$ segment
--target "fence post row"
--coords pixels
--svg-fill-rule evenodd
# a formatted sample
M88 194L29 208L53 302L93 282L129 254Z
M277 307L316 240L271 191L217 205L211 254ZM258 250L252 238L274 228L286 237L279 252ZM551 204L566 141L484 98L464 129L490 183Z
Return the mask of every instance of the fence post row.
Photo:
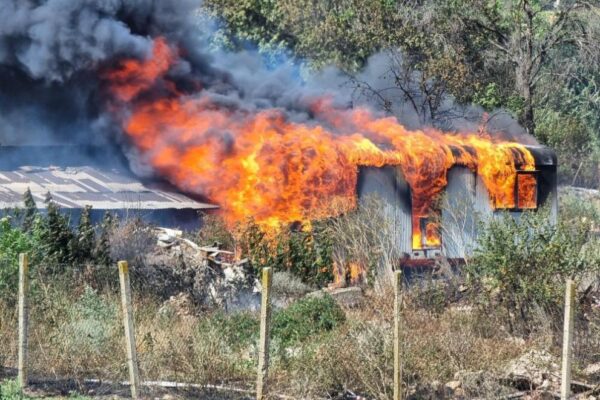
M571 375L572 353L573 328L574 320L574 309L575 287L575 283L571 278L566 281L565 299L564 320L563 340L562 359L561 384L561 400L566 400L570 397Z
M394 395L394 400L402 400L402 362L401 358L402 354L401 347L401 317L402 287L402 272L398 270L394 272Z
M269 267L262 269L262 277L261 306L260 329L260 335L257 384L256 395L257 400L262 400L267 392L267 382L269 358L269 346L271 310L271 298L272 269Z
M132 399L137 399L139 394L139 373L136 349L135 344L135 337L132 306L131 299L131 290L128 263L125 261L119 261L118 264L121 293L121 297L126 344L127 356L128 361L131 395Z
M19 276L18 309L18 323L19 327L18 338L18 376L17 381L20 388L25 388L28 383L28 336L29 314L29 301L28 297L29 285L29 266L27 254L20 254L19 259Z

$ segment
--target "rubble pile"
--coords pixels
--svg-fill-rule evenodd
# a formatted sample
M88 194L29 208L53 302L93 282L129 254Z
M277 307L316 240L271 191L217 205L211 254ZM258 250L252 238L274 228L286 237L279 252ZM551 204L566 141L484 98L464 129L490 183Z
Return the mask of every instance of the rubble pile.
M233 252L221 249L218 243L208 246L201 246L184 237L183 231L166 228L154 228L156 246L137 263L132 270L134 286L138 282L140 290L148 292L170 303L177 303L178 299L187 298L186 302L199 309L209 309L217 307L226 309L257 308L258 304L257 284L251 272L251 265L247 259L237 260Z

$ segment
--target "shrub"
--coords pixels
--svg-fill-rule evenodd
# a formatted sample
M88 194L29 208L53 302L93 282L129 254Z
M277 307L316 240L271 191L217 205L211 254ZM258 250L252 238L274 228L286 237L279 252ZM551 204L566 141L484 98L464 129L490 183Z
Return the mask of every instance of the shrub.
M14 300L16 296L18 280L18 260L19 254L31 251L34 247L34 241L20 230L12 226L10 217L5 217L0 220L0 300Z
M81 213L77 230L70 244L73 259L78 262L83 262L90 261L93 257L96 240L94 227L91 221L91 206L85 206Z
M111 263L110 244L110 239L113 228L114 229L116 222L112 214L107 211L104 215L102 221L98 227L99 233L98 238L95 245L94 254L95 261L101 265L106 266Z
M296 224L282 227L276 232L267 232L252 221L248 221L245 225L239 228L240 246L243 255L249 258L257 275L263 267L271 267L274 272L281 271L288 271L297 276L306 284L321 287L332 281L333 275L331 270L332 260L332 241L325 221L315 222L308 230Z
M313 290L296 276L287 271L280 271L273 274L272 291L275 296L286 297L299 297Z
M361 200L359 207L328 221L328 234L332 239L332 258L338 266L344 267L343 276L340 277L344 284L348 279L349 270L344 266L354 263L362 267L367 273L367 283L375 285L375 278L382 278L378 283L384 283L392 277L385 275L393 270L393 265L400 257L397 248L397 237L394 231L393 220L386 209L386 206L381 199L375 196L368 196Z
M556 325L560 324L564 283L567 277L580 277L587 272L598 268L600 259L597 251L598 241L592 237L589 225L581 224L567 224L562 221L557 225L548 224L547 210L542 210L536 213L524 213L517 219L509 214L503 214L491 219L481 227L478 237L478 246L466 269L478 301L485 308L499 306L505 310L510 330L530 334L539 321L533 317L541 311L546 314L545 318L554 317Z
M600 160L600 145L595 128L587 123L579 116L562 113L546 109L542 109L537 115L537 131L540 135L540 139L546 144L556 149L559 160L559 178L561 182L569 184L576 184L591 187L597 187L600 182L600 171L598 167Z
M7 381L1 384L0 385L0 399L5 400L26 400L27 398L23 394L21 389L16 381L10 380L12 381Z
M113 227L110 234L109 241L110 255L113 261L125 260L133 264L144 262L144 256L152 250L156 244L156 237L152 231L152 227L146 224L140 219L136 218L122 223Z
M200 244L210 246L216 243L220 244L223 248L231 251L235 251L235 239L225 223L225 222L221 216L217 214L202 214L202 226L198 233L197 237Z
M86 349L90 353L101 353L115 333L114 330L119 327L118 322L118 314L117 303L111 302L103 298L89 286L85 286L83 294L81 296L69 311L68 319L65 328L65 336L72 338L73 344L73 348Z
M70 244L74 237L68 218L64 215L60 213L58 205L53 200L49 192L45 199L47 210L45 218L36 220L34 229L39 237L42 251L45 261L51 264L65 264L70 263L73 259Z
M257 340L259 331L259 320L256 314L248 312L239 312L228 314L219 312L212 315L208 318L202 320L199 325L199 332L202 336L202 333L211 330L215 330L219 331L227 345L235 349L239 349L247 347Z
M344 312L334 300L332 297L326 294L322 298L316 297L310 297L304 298L295 302L287 308L275 313L272 326L272 334L273 338L278 338L284 346L303 341L316 334L329 331L344 323L346 319Z

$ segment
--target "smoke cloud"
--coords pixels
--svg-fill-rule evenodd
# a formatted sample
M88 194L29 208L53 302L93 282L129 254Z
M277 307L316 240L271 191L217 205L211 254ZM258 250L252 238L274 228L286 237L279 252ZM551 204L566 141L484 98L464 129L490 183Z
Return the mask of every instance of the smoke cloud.
M381 108L380 100L356 90L356 85L349 85L347 75L332 67L313 74L307 73L291 59L272 66L258 51L247 50L233 53L220 50L207 50L215 22L199 15L200 0L0 0L2 11L0 15L0 145L68 143L102 144L119 142L123 145L137 171L146 174L152 172L127 144L120 131L121 127L107 111L105 94L102 89L102 71L118 65L124 59L144 59L150 56L154 40L159 35L180 48L179 60L168 72L170 79L182 88L202 84L203 94L214 103L242 114L268 108L282 109L292 122L310 122L316 119L310 108L314 99L326 95L335 107L343 108L365 104L376 110ZM374 91L390 86L389 57L382 53L373 56L363 71L354 78L355 82L366 82ZM396 93L389 96L393 106L387 110L397 116L410 129L437 122L417 114L406 100ZM461 108L462 116L448 119L447 129L476 129L483 111L475 108ZM493 120L499 129L522 133L520 127L510 118L498 116ZM440 110L456 110L457 106L451 97L446 97ZM415 97L421 96L415 88Z

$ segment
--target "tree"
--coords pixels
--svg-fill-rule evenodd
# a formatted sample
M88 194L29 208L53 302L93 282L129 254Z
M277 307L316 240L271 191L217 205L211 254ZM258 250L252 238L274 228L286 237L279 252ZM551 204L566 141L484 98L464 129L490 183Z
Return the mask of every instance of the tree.
M68 263L72 261L71 247L70 244L74 237L67 218L61 214L58 206L54 201L49 191L45 196L45 201L47 212L42 224L41 225L40 239L44 255L52 262L60 264Z
M115 221L111 213L107 211L104 215L102 221L100 225L100 234L96 245L95 252L95 258L98 263L102 265L108 265L112 262L110 254L110 236L115 225Z
M557 48L570 45L580 46L582 14L598 6L592 2L571 1L511 0L498 1L484 0L466 1L462 0L457 3L461 11L457 14L465 25L471 25L487 32L488 53L485 59L486 64L499 64L511 69L514 80L514 89L522 100L522 108L519 114L519 120L531 135L535 135L535 126L536 92L543 77L544 70L551 62Z
M240 39L256 43L261 50L291 50L296 57L308 61L314 68L329 64L334 64L345 70L350 71L360 68L372 53L396 41L396 32L401 26L401 15L396 12L396 2L388 0L344 0L333 2L316 2L312 0L286 0L277 2L265 0L207 0L203 4L207 12L225 21L216 36L229 47L237 47L242 45Z
M22 230L27 233L31 233L35 220L38 215L38 211L36 203L29 188L25 191L23 198L25 209L22 225Z
M91 220L91 206L85 206L81 213L77 231L77 233L71 242L71 252L74 259L79 262L83 262L91 260L94 256L95 240L95 230Z

